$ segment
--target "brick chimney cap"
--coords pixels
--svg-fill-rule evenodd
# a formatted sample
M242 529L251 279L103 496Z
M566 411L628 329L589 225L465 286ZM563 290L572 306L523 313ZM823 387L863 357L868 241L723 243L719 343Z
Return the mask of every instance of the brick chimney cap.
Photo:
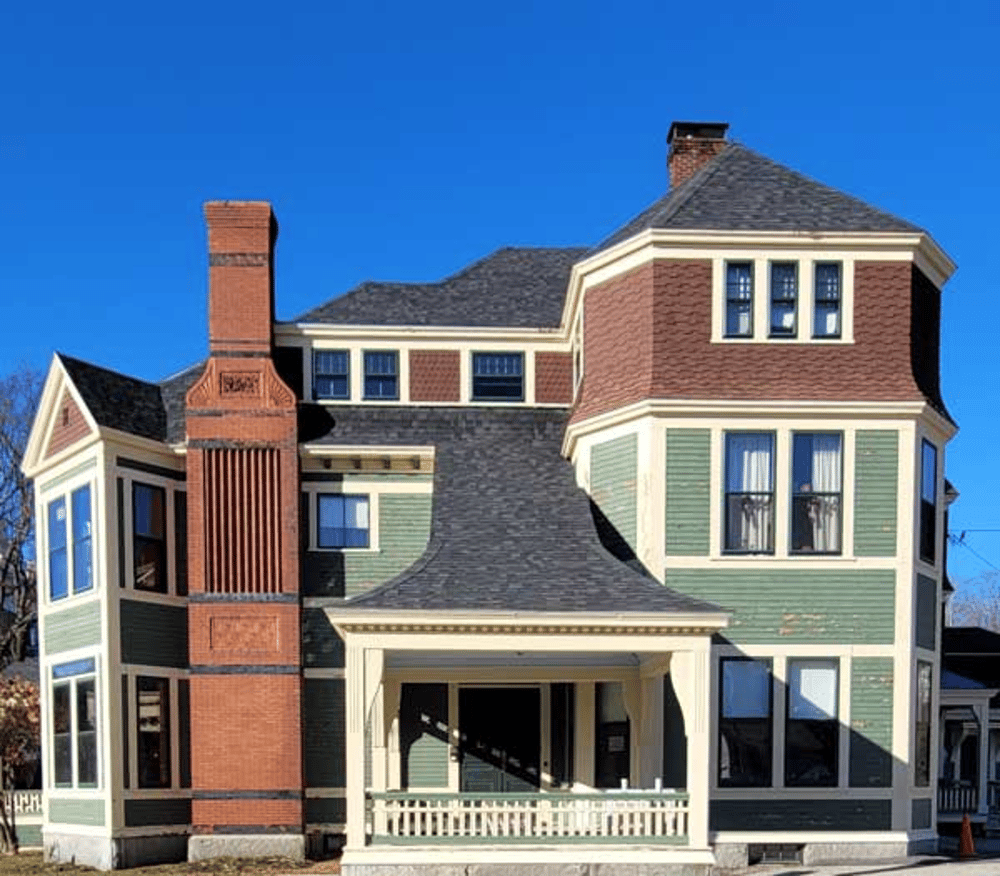
M708 122L674 121L671 125L667 137L667 144L672 144L675 139L725 140L729 124L721 122Z

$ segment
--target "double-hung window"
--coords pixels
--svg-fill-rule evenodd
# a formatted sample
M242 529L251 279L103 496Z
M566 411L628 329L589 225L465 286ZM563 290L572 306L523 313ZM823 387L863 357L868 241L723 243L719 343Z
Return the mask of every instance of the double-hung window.
M313 358L313 393L315 399L350 399L350 355L348 350L315 350Z
M719 787L769 787L772 783L772 677L770 661L745 658L723 658L721 662L718 779Z
M97 712L95 669L95 661L91 658L58 665L52 668L53 775L52 784L57 787L96 787L98 780Z
M794 433L792 445L792 508L791 553L819 553L836 554L841 552L842 485L842 436L838 433Z
M925 439L922 443L921 464L920 534L920 558L930 563L934 563L936 559L937 485L937 448Z
M832 787L838 784L839 727L838 710L839 662L835 659L795 659L788 661L787 704L785 731L785 786L790 787Z
M487 401L520 401L524 399L523 353L474 353L472 373L472 399Z
M397 351L366 351L364 355L364 398L375 400L399 400L399 359Z
M753 337L753 262L726 262L726 318L725 333L727 337Z
M133 555L134 587L138 589L163 593L167 592L166 512L165 507L165 490L161 487L138 483L133 483Z
M814 338L839 338L841 334L842 292L842 265L838 262L819 262L814 265Z
M136 680L137 697L136 710L138 754L138 784L140 788L171 787L171 760L169 679L139 676Z
M322 548L368 548L370 540L369 501L368 496L358 495L322 494L317 496L317 547Z
M726 439L725 549L728 553L774 553L774 435L770 433L727 433Z
M66 597L69 593L71 579L73 593L85 592L93 588L92 529L91 491L89 485L85 485L70 493L68 503L65 495L49 503L47 513L48 565L50 600L56 600Z
M796 334L796 318L798 291L798 265L794 262L771 262L770 267L770 336L777 338L794 338Z

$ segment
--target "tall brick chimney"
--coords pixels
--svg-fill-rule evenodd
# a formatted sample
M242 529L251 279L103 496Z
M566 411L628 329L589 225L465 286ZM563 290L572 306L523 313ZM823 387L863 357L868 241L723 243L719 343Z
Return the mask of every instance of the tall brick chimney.
M206 203L209 256L209 321L210 355L203 374L188 392L186 403L188 511L190 722L193 791L190 859L247 852L302 855L304 840L302 769L298 505L299 479L295 396L278 375L272 362L273 292L272 258L277 227L268 202L227 202Z
M684 122L674 121L671 125L667 136L668 152L668 167L671 187L675 188L683 183L705 164L721 152L726 143L727 123L711 122Z

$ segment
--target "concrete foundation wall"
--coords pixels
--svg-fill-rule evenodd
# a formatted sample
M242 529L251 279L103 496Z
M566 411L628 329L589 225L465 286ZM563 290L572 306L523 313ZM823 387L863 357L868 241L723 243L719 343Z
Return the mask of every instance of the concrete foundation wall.
M279 856L300 860L305 859L305 837L301 834L212 834L210 835L193 835L188 839L187 855L188 861L197 861L226 856L241 857Z

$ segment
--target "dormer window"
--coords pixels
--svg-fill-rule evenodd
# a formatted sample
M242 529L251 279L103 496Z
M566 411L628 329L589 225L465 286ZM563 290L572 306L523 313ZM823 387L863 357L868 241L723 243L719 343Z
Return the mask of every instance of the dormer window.
M399 400L399 368L398 351L389 351L365 351L364 356L364 398L370 400Z
M315 350L313 360L313 378L314 398L319 399L350 399L350 355L348 350Z

